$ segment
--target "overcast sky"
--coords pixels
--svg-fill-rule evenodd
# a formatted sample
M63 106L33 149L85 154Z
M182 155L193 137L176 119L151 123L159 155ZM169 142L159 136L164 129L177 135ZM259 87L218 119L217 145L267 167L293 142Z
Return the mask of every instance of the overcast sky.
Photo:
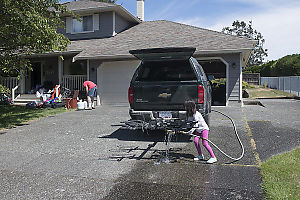
M223 27L230 26L234 20L242 20L246 22L252 20L253 26L257 31L261 32L266 41L264 47L268 49L269 57L268 55L267 60L274 60L290 54L296 53L300 54L300 0L145 0L145 21L158 20L169 20L218 31L221 31ZM134 15L136 15L136 0L118 0L116 4L121 4Z

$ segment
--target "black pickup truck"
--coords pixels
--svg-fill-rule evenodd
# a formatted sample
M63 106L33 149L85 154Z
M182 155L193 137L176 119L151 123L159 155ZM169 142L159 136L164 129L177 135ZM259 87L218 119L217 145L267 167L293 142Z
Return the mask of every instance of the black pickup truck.
M196 48L184 47L182 48L162 48L146 49L130 50L129 52L136 57L141 60L141 62L134 74L128 90L128 98L130 106L129 114L133 120L142 120L146 122L157 118L172 119L185 119L185 113L184 102L187 100L192 100L196 103L198 111L202 114L207 123L209 123L209 114L211 111L211 86L200 64L192 56Z

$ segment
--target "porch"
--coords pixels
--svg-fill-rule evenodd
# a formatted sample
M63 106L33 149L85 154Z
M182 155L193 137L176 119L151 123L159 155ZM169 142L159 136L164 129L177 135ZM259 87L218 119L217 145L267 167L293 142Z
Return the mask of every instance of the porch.
M10 89L12 93L11 95L13 100L25 94L35 94L42 87L46 93L47 92L54 89L55 85L59 85L72 91L79 90L81 94L85 94L83 86L83 82L90 79L90 73L89 64L88 60L72 62L73 56L64 56L63 60L60 56L50 56L46 57L38 57L30 59L32 66L32 70L27 72L26 74L20 76L20 80L16 77L0 77L0 83ZM96 70L94 68L93 72Z

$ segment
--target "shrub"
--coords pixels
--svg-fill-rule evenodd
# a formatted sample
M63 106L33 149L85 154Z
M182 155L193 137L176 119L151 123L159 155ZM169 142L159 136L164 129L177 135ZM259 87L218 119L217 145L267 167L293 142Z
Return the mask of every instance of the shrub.
M0 94L5 93L8 95L12 94L11 93L10 89L6 87L1 84L0 85Z
M220 79L215 79L211 81L213 87L218 88L226 85L226 78L222 78Z
M244 81L242 81L242 89L254 88L256 86L252 85L251 85Z

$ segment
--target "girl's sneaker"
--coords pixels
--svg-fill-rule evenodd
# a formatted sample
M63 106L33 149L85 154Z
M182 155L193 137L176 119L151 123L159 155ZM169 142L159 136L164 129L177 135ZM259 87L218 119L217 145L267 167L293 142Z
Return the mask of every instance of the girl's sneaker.
M204 160L204 156L202 155L198 155L198 156L194 158L194 161Z
M211 164L217 162L217 160L215 156L214 158L210 158L207 162L209 164Z

